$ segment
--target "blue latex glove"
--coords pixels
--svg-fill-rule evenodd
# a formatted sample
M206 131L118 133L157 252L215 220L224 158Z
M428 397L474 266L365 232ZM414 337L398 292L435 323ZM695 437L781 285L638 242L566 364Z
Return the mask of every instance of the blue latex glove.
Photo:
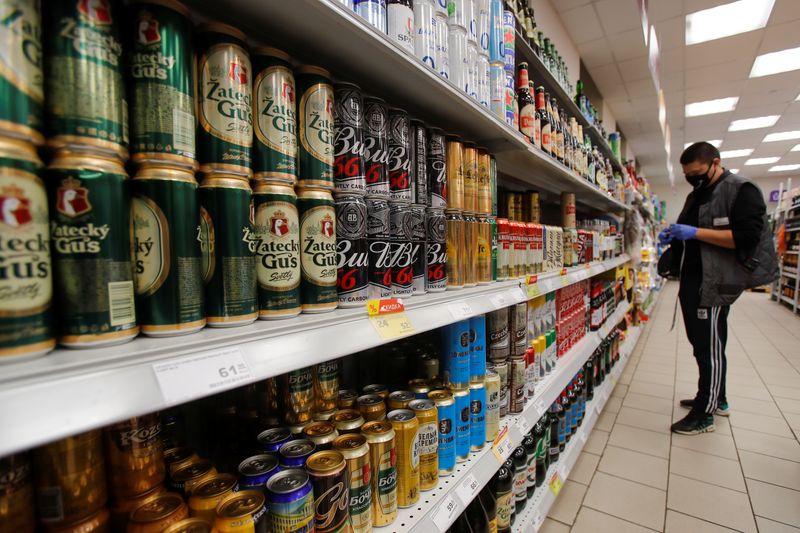
M673 238L668 229L663 229L658 235L658 241L661 246L665 246L671 242Z
M675 239L683 241L695 239L697 232L698 228L692 226L681 224L671 224L669 230L671 236Z

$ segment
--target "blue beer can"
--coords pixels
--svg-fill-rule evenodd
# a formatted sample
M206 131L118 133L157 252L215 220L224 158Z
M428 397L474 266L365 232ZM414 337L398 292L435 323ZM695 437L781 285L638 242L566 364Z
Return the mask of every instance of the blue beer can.
M448 384L455 388L467 388L470 378L470 345L469 320L463 320L448 326L442 330L442 352L444 372Z
M435 390L428 393L428 398L434 402L437 407L438 429L438 460L439 476L447 476L452 474L455 467L456 459L455 438L456 440L456 425L455 420L456 416L455 401L451 392L444 390Z
M474 382L470 384L470 445L472 452L483 449L486 439L486 402L487 400L485 384L482 382Z
M486 325L485 316L481 315L469 319L470 361L470 381L482 381L485 376L486 370Z
M507 72L514 76L516 71L515 50L515 21L514 14L508 10L504 10L503 17L504 53L504 58L505 68Z
M467 460L470 452L471 441L470 434L471 417L470 398L470 388L462 389L451 389L455 403L456 417L456 462L463 462Z
M240 463L238 467L239 477L239 490L247 490L252 489L262 491L266 491L266 485L270 478L280 471L278 460L274 455L266 454L262 454L249 457Z
M503 0L490 0L490 15L489 46L490 62L500 61L504 61L505 51L505 32L503 18L504 14L503 5Z

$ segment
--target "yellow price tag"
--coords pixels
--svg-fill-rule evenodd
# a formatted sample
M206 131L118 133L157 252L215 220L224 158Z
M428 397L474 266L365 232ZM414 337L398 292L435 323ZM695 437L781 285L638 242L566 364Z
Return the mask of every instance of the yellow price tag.
M570 283L568 277L565 275L561 275L560 279L561 281L561 286L564 287L565 287L571 284Z
M559 475L556 471L551 478L549 482L549 486L551 491L554 495L554 496L558 496L563 485L563 482Z
M502 465L511 454L513 450L513 446L511 441L508 437L508 426L505 426L498 435L492 445L492 451L501 465Z
M534 283L534 284L527 285L527 293L528 299L532 299L537 297L541 295L540 290L538 284Z
M393 340L398 338L415 334L416 330L412 323L404 311L385 315L370 316L369 319L376 331L383 340Z

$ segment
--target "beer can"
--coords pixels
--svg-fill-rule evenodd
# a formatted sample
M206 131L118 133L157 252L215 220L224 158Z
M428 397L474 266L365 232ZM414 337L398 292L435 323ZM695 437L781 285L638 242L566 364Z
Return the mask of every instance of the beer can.
M131 158L134 163L149 163L168 162L175 165L192 169L196 169L195 121L193 44L193 28L188 8L178 1L166 2L146 0L132 4L131 44L132 48L128 64L131 81Z
M487 393L484 383L480 382L471 382L469 387L470 393L470 412L471 416L470 423L470 450L475 451L483 449L486 439L486 415Z
M336 438L333 443L333 448L343 455L347 463L348 488L350 520L354 533L369 533L372 529L372 487L370 481L371 476L370 453L370 448L364 435L358 434L352 434L342 435Z
M394 201L413 202L413 193L412 186L413 178L411 137L410 132L410 121L407 113L401 109L389 108L388 113L388 143L387 170L389 179L390 199Z
M322 189L308 189L300 188L298 192L298 208L300 216L300 259L302 279L301 284L302 312L313 313L330 311L336 308L338 300L336 286L337 263L336 248L336 225L333 199L330 192Z
M285 417L285 422L290 425L294 425L310 421L314 408L314 400L312 367L306 367L288 372L277 377L278 391L281 407Z
M340 308L356 307L363 307L368 299L369 283L369 256L367 234L367 205L363 197L350 192L343 193L335 192L336 215L337 275L338 304Z
M386 0L354 0L355 11L371 25L383 33L387 33L387 23Z
M238 490L246 490L254 485L238 484L236 476L226 473L221 473L205 480L195 486L188 500L189 516L194 517L199 517L213 524L216 514L216 509L220 502L229 495ZM253 479L249 474L255 471L253 458L248 458L239 467L240 472L248 472L248 480ZM277 461L272 455L257 456L266 458L273 463L273 470L277 473ZM257 484L258 490L264 491L267 478ZM264 465L263 461L259 466Z
M166 449L163 452L163 458L166 471L169 475L177 468L198 460L199 460L199 456L190 448L186 447L175 447Z
M280 472L271 478L267 484L267 493L272 533L310 532L314 530L314 496L312 486L307 472L301 468L292 468Z
M357 407L356 400L357 402L358 393L356 390L348 389L339 390L338 394L337 403L337 408L341 410L351 409L355 409Z
M444 378L449 385L454 388L467 388L470 378L470 320L462 320L442 328L442 354L443 358L442 365Z
M438 71L439 64L437 61L437 28L439 21L435 14L433 3L425 1L418 1L413 3L414 29L413 52L416 57L431 68Z
M206 324L201 271L202 259L200 243L197 238L198 217L199 209L196 183L191 171L165 167L147 166L141 168L132 181L132 216L135 256L136 308L142 333L156 337L191 333L202 328Z
M499 405L498 409L499 417L502 418L508 413L509 399L509 383L508 379L509 371L509 365L507 361L498 362L490 361L487 364L487 372L492 371L499 375L499 384L500 390L498 398Z
M253 191L253 203L254 219L253 228L256 258L256 275L258 286L259 319L287 318L297 316L301 310L300 228L297 207L297 197L292 187L284 184L256 182Z
M0 132L3 136L12 137L38 145L42 144L44 140L43 114L44 96L41 57L42 44L41 37L42 16L40 2L18 2L11 4L15 16L9 18L3 28L2 41L4 45L3 70L0 76L0 92L3 96L0 100Z
M214 529L220 533L239 533L245 531L261 532L267 530L269 518L265 495L261 490L243 490L228 495L220 502L216 510L216 518L214 522Z
M0 225L0 229L6 242L17 242L23 245L27 253L21 254L5 246L0 251L0 264L4 265L0 290L5 296L0 304L0 362L12 361L39 356L52 350L55 344L52 326L52 293L50 243L51 236L48 215L48 200L44 182L39 175L42 165L32 145L14 140L0 139ZM0 85L5 83L0 75Z
M505 67L502 61L495 61L490 64L489 79L490 109L493 115L504 122L506 118L505 97L506 99L505 78Z
M450 209L464 209L465 183L464 169L466 168L464 154L464 146L457 136L447 136L447 207Z
M524 357L519 357L513 356L508 360L509 370L509 414L518 414L523 411L527 392L525 380L526 364Z
M493 277L492 258L492 228L486 216L479 216L476 218L477 230L477 251L476 256L477 280L479 285L489 285L494 281Z
M449 79L454 86L461 90L466 92L468 88L469 59L468 40L467 30L459 26L448 25L448 53L450 73Z
M244 33L233 27L219 23L206 23L197 28L198 65L197 70L198 117L197 140L199 167L202 173L221 171L248 177L252 176L252 165L251 152L253 141L253 122L251 64Z
M509 315L509 308L503 308L491 312L487 315L488 343L488 356L491 361L505 361L510 354Z
M407 409L410 402L416 398L416 396L412 391L404 390L397 391L393 391L389 396L387 409L391 411L402 409Z
M314 443L307 439L295 439L284 444L280 447L278 458L281 469L302 468L305 464L308 458L316 451L316 447Z
M419 499L420 472L419 467L419 422L414 412L408 409L397 409L387 413L387 420L391 422L395 435L397 479L397 504L401 509L413 506Z
M363 394L372 394L380 396L384 401L388 399L389 395L388 388L382 384L375 383L366 385L362 388Z
M470 400L470 391L468 387L461 389L451 389L455 404L455 444L456 458L457 462L463 462L467 460L469 456L471 439L470 434L471 413Z
M492 62L503 61L505 53L505 33L503 19L503 10L504 6L503 0L489 0L490 8L490 13L489 22L490 26L489 41L489 54Z
M189 517L188 508L180 494L172 492L168 492L154 496L144 502L130 513L126 532L132 533L149 533L155 531L163 531L173 524Z
M333 415L332 420L339 434L349 434L360 433L360 428L365 422L364 418L358 410L354 409L343 409L338 411Z
M391 217L389 203L385 198L370 195L366 197L367 211L368 266L368 276L369 282L368 299L384 299L392 296L392 257L390 240L391 230Z
M474 100L478 100L478 82L477 65L479 56L477 43L473 41L468 40L467 47L467 61L466 65L467 75L467 79L465 88L465 92ZM470 36L468 33L468 39Z
M435 11L436 15L441 17L442 16L447 19L448 15L448 0L433 0Z
M389 120L387 107L385 101L379 98L367 97L364 100L364 117L363 152L366 169L366 194L389 199L390 193L389 175L387 169L389 150L388 144L389 126Z
M456 411L455 402L452 392L445 390L435 390L428 393L428 398L436 404L438 422L438 449L437 447L439 476L450 476L455 468L456 458Z
M490 63L488 55L483 53L479 53L477 61L478 100L481 105L489 110L491 103L490 80Z
M390 218L390 235L391 265L392 295L396 297L407 297L413 294L412 233L413 218L410 204L389 200Z
M163 482L166 476L162 445L160 437L161 425L158 413L154 413L129 419L104 428L105 449L110 491L117 498L129 498L149 491Z
M482 381L486 372L486 320L485 316L481 315L469 319L469 369L470 381Z
M299 144L298 166L299 178L298 183L300 187L330 189L334 189L334 174L333 169L334 155L334 94L330 79L332 75L326 70L317 66L303 65L294 69L298 92L301 96L298 108L299 124L298 132Z
M520 357L524 356L527 346L527 302L522 302L514 305L509 308L509 324L508 328L509 332L511 348L510 357Z
M503 24L504 62L507 72L513 76L516 68L515 43L515 14L511 11L507 9L504 9L503 14Z
M257 439L260 449L267 453L275 455L279 453L280 446L293 439L290 430L285 427L278 427L265 430L257 435Z
M339 359L333 359L313 366L313 389L315 401L315 412L320 413L328 413L332 414L336 410L338 397L339 385Z
M488 149L479 146L477 157L477 193L476 210L479 215L491 215L490 171L491 161Z
M193 517L191 518L184 519L171 525L164 530L163 533L216 533L213 527L214 522L213 517L210 521L199 517Z
M430 392L431 388L428 383L427 379L423 378L417 378L409 380L408 385L409 390L414 393L416 399L427 399L428 392Z
M428 130L429 142L427 160L427 179L429 199L427 203L432 208L447 208L448 189L446 155L446 144L444 132L437 128Z
M218 473L215 466L208 460L204 459L200 459L184 466L178 467L171 472L168 484L170 490L188 497L198 484L214 476Z
M493 282L499 279L498 261L499 257L499 253L498 230L496 220L493 215L486 218L489 229L490 241L490 267L491 281Z
M366 194L366 170L364 154L364 101L361 90L358 86L350 83L336 83L334 87L334 182L335 190L341 192Z
M253 86L255 120L253 125L255 134L253 160L254 178L280 182L292 185L296 184L298 172L298 154L295 93L296 86L289 55L279 49L267 47L260 47L252 50L252 62L256 76Z
M499 423L500 415L499 411L500 405L500 378L498 373L493 370L487 370L484 382L486 393L486 412L485 416L486 442L493 442L499 433Z
M447 287L447 253L444 209L428 207L426 211L426 268L426 291L431 292L444 292Z
M110 513L106 508L102 508L97 512L90 516L78 522L63 526L49 527L45 530L49 533L103 533L113 531L111 521L111 517Z
M478 247L478 223L474 213L469 213L465 212L463 216L464 220L464 231L466 247L463 258L464 272L464 287L473 287L477 286L478 280L478 256L479 252Z
M257 279L255 253L257 242L253 237L250 210L252 192L247 182L232 175L217 173L206 175L199 187L200 221L199 237L201 241L202 258L201 269L205 286L205 304L207 325L214 327L225 327L242 325L254 322L258 316Z
M458 0L456 3L457 8L459 3L463 2L464 10L465 10L468 33L468 38L470 42L478 43L478 8L477 4L478 0Z
M418 438L419 473L420 477L419 489L423 491L435 488L438 483L438 427L437 408L434 402L426 398L413 400L408 404L408 408L416 415L419 427Z
M576 226L576 214L575 193L563 192L561 193L561 199L562 227L566 229L574 229Z
M411 204L411 211L412 224L411 233L411 243L412 281L412 291L413 295L421 295L426 293L427 273L426 238L427 234L426 221L426 209L424 205L420 204Z
M428 134L425 126L420 120L412 119L410 123L410 136L412 164L412 178L411 182L412 192L412 203L421 205L426 208L430 200L428 195L427 170Z
M224 486L230 486L229 491L254 489L264 491L268 480L279 471L279 462L277 456L270 454L261 454L245 458L238 466L238 488L236 488L236 479L232 476L234 483L230 483L228 479L220 476L228 476L228 474L220 474L196 486L192 493L192 498L206 491L211 493L211 487L224 485L221 480L225 480ZM189 500L190 510L192 507L192 499ZM223 493L219 493L220 499Z
M385 420L386 408L383 398L376 394L366 394L358 397L358 409L364 420L368 422L378 420Z
M36 527L36 519L34 503L34 495L32 477L33 473L30 459L27 453L8 455L0 459L0 528L4 533L21 532L34 532Z
M96 6L87 2L59 3L48 7L43 14L43 29L47 39L44 60L48 146L52 149L83 146L126 161L128 157L128 120L123 65L123 47L120 32L121 2L111 0Z
M312 491L315 497L314 507L315 511L315 531L321 533L331 533L350 530L349 497L349 483L347 463L344 457L339 451L333 450L315 452L308 460L306 466L312 486Z
M518 103L516 97L516 93L514 88L515 82L513 75L509 74L508 68L508 64L505 64L505 97L504 101L505 105L505 122L515 130L518 130Z
M397 491L397 460L395 442L395 432L390 422L383 420L375 420L366 423L362 428L362 433L366 439L370 449L370 455L372 495L373 526L378 527L390 524L394 521L397 515L398 496Z
M478 150L474 143L465 143L463 155L463 194L464 196L463 203L465 211L474 213L477 209L479 171Z
M447 13L445 8L444 14L438 10L438 2L447 0L436 0L437 4L437 8L432 22L434 26L434 44L435 48L434 65L439 74L446 79L450 79L450 64L449 41L449 27L447 23Z
M466 230L464 220L460 212L454 209L445 209L446 256L446 282L448 290L459 289L465 287L466 263Z
M412 6L413 0L387 0L387 33L391 41L395 42L409 53L414 53L415 49L414 42L415 14Z
M449 17L448 24L452 26L457 26L466 30L469 28L469 17L468 4L471 0L449 0L447 4L447 9Z
M63 525L76 522L97 512L105 505L107 498L106 471L105 466L101 430L94 430L53 442L35 449L33 453L34 475L37 514L39 521L46 525Z

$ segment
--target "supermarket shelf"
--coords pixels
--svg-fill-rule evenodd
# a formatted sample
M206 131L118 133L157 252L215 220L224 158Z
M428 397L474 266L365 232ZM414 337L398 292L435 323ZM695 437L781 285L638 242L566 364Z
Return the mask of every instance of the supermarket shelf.
M125 345L89 350L59 350L38 359L3 366L0 376L0 427L13 427L14 431L0 434L0 457L69 435L220 392L386 343L363 308L337 310L326 314L306 315L280 321L259 321L251 325L227 329L207 328L188 336L157 339L140 337ZM468 289L413 297L406 302L406 316L417 334L527 300L528 295L519 279ZM566 275L556 272L540 275L534 287L543 294L614 268L628 261L628 255L567 270ZM240 365L243 372L236 378L222 379L218 374L221 366ZM179 383L169 382L170 366L181 365L181 379Z
M393 524L393 531L428 533L432 531L445 531L496 472L504 460L508 458L515 447L519 446L524 437L555 400L612 329L622 320L630 307L625 301L608 319L600 331L588 333L569 353L559 358L556 370L537 386L534 398L526 404L524 411L516 416L507 416L501 422L501 436L505 431L505 436L497 441L494 448L486 445L483 450L471 453L468 461L458 464L453 476L440 478L440 484L430 492L423 493L416 507L398 510L398 518Z
M279 43L299 61L326 66L337 79L357 82L367 93L378 94L392 104L409 110L413 116L422 117L429 124L444 128L449 133L458 134L490 149L497 158L499 174L513 179L510 183L502 182L513 188L540 190L545 199L554 199L563 191L575 192L578 205L587 210L624 211L628 208L531 146L521 134L496 117L449 82L335 0L266 0L258 3L245 0L191 0L189 4L208 14L233 23L253 36L268 35L271 42Z
M781 270L780 275L787 278L793 279L797 279L797 272L795 271L791 271L784 269L785 270Z
M781 295L780 297L781 301L790 305L793 306L795 305L795 301L792 299L786 296Z

